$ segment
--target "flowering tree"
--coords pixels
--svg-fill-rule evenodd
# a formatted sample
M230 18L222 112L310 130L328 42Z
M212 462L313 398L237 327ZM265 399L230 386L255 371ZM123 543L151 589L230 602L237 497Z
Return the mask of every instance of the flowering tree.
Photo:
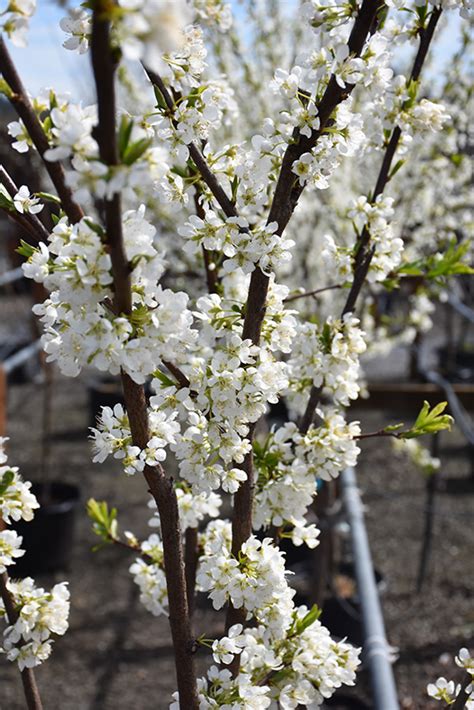
M450 120L446 108L421 94L420 77L441 17L453 8L468 16L468 0L433 2L304 2L286 17L277 3L247 3L247 32L235 31L230 6L218 0L169 1L92 0L62 20L66 48L91 56L97 103L85 107L51 90L31 99L18 76L4 40L0 40L1 88L20 116L8 129L20 154L35 149L43 159L56 194L33 194L4 177L0 206L23 227L24 275L42 284L50 295L33 309L44 325L43 349L67 376L77 376L86 365L121 377L126 407L104 408L93 435L94 461L120 458L126 475L143 474L151 496L153 534L145 542L119 533L115 511L92 499L88 506L95 532L105 541L130 547L138 555L130 570L140 588L142 602L153 615L168 614L175 655L178 690L172 708L316 708L342 684L353 684L360 651L333 639L318 620L318 610L295 605L280 540L316 547L319 530L306 520L321 479L328 482L357 460L360 424L346 421L345 408L360 395L360 356L368 348L361 318L375 348L390 337L375 316L380 295L417 271L426 291L416 293L419 322L428 311L426 285L469 270L468 241L452 242L452 225L423 252L420 228L414 223L404 236L393 221L397 202L385 192L409 157L437 151L431 136ZM207 593L215 609L225 609L225 632L211 641L193 631L192 618L195 590ZM413 427L394 426L375 433L407 441L450 425L442 404L432 410L425 404ZM2 15L3 31L14 42L23 43L34 0L15 0ZM30 667L45 657L25 635L8 630L4 647L12 660L28 655ZM26 580L18 586L3 581L16 611L8 620L11 627L29 594L41 596ZM263 420L269 407L285 397L291 420L266 430ZM215 663L204 678L196 679L194 652L200 643L211 647ZM401 43L414 44L411 69L396 76L390 66ZM65 616L67 595L62 585L52 597ZM7 563L13 563L17 543L6 530ZM233 498L230 521L220 515L224 496ZM425 178L412 162L409 186ZM422 328L413 315L401 330ZM64 621L45 627L58 634L66 630ZM42 220L45 201L52 204L51 216ZM170 451L180 475L171 476ZM406 208L406 194L400 189L400 209ZM148 399L143 386L150 381L152 393ZM312 297L321 295L316 313Z

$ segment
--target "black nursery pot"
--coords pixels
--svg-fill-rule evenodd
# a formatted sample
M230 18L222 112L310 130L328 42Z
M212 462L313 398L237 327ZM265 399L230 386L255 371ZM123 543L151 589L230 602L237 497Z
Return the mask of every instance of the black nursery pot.
M474 350L468 348L454 349L444 346L438 348L438 361L441 371L456 382L468 382L474 380Z
M323 709L330 708L333 710L371 710L371 707L364 701L356 697L354 697L348 694L336 692L334 696L323 703Z
M117 378L105 378L91 380L87 386L89 397L89 426L94 428L97 424L97 418L99 415L102 407L107 406L112 408L118 403L124 404L123 394L120 382Z
M23 577L44 572L53 572L67 569L70 565L73 546L76 511L80 500L80 494L77 486L61 482L53 482L46 484L33 482L32 489L40 504L40 508L35 510L34 520L28 522L22 521L15 524L15 529L23 538L22 548L26 550L25 555L17 559L14 570L14 576Z
M332 635L338 638L347 638L350 643L357 646L362 646L364 641L361 606L357 592L349 597L344 597L335 595L328 598L324 601L322 612L320 619L323 624L329 629ZM339 569L340 573L349 578L355 580L355 573L353 565L349 563L347 564L342 564ZM386 586L383 576L376 570L374 570L379 595L383 593Z

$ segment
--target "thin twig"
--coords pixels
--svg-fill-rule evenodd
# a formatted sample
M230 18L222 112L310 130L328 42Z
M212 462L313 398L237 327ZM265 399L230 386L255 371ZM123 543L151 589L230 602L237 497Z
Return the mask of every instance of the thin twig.
M238 215L234 205L225 192L219 183L216 177L210 168L204 156L195 143L189 143L188 147L191 157L208 187L227 217L237 217ZM172 123L176 125L173 115L175 110L175 103L169 91L161 78L158 74L147 67L144 67L146 73L153 84L157 86L161 93L169 110Z
M283 302L286 303L292 302L299 299L317 295L324 292L331 290L340 289L344 287L344 284L336 284L317 289L296 294L285 298Z
M169 606L169 619L175 655L175 664L180 704L190 710L197 710L199 704L197 696L196 676L192 651L193 645L191 625L188 605L178 505L173 480L167 478L160 464L153 467L145 466L144 475L157 506L160 517ZM94 75L97 91L99 123L96 132L101 160L108 165L118 165L118 155L116 127L115 80L116 63L110 47L110 22L108 18L109 0L95 0L93 11L91 52ZM118 313L131 314L132 304L130 270L125 249L122 230L121 200L118 193L104 204L106 233L110 250L114 283L114 307ZM121 377L133 443L143 449L148 445L149 435L147 404L143 386L138 385L123 371Z
M47 137L30 101L28 94L20 78L2 37L0 37L0 71L13 93L9 99L23 122L34 145L43 159L47 171L54 185L62 204L63 208L71 223L77 223L83 216L83 211L73 198L71 190L66 183L64 170L59 162L51 162L44 159L44 154L50 147Z
M403 439L402 432L392 432L384 430L386 429L382 429L374 432L364 433L351 437L355 440L359 440L377 437L390 437L398 439Z
M212 264L212 257L210 252L202 245L202 251L207 283L208 293L217 293L217 286L219 281L215 264ZM194 201L197 216L204 221L205 215L204 210L199 200L200 194L197 188L193 199Z
M374 252L366 253L370 240L370 232L365 226L358 242L354 268L354 279L343 310L343 315L353 311L365 280ZM419 29L420 41L410 76L410 81L418 81L433 37L442 12L442 6L433 9L427 27ZM382 194L390 179L390 172L393 160L397 150L402 133L398 124L393 130L384 155L371 201L375 202L376 198Z
M162 361L165 366L171 373L174 376L181 388L186 388L190 386L190 382L186 375L175 365L169 361L163 359Z

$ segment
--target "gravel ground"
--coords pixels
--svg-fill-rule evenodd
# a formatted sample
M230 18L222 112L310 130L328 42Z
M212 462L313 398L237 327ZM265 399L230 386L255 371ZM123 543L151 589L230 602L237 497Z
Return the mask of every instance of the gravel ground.
M435 524L435 547L423 596L414 593L423 522L425 480L407 461L393 458L387 440L366 440L357 473L367 508L367 523L375 565L384 575L387 587L383 604L390 643L400 648L395 668L401 704L408 710L426 710L432 707L425 694L426 684L440 675L450 676L454 671L452 662L445 663L444 654L451 656L463 645L472 645L474 628L472 558L472 524L474 513L474 494L454 495L442 493L438 496L438 513ZM93 553L94 538L82 504L78 512L77 533L69 571L36 577L44 586L68 578L72 595L71 626L65 637L57 641L51 659L36 671L46 709L57 706L63 710L159 710L167 708L175 683L167 620L152 618L139 603L136 589L127 570L132 559L124 550L108 548ZM84 379L68 380L57 376L54 389L52 445L50 475L81 486L84 502L90 495L118 506L121 529L132 529L138 536L147 534L146 486L139 477L126 479L114 461L99 465L90 463L90 451L87 444L88 406ZM25 478L37 479L41 431L41 388L36 384L22 384L10 388L8 429L10 462L19 465ZM3 661L0 665L0 710L18 710L23 707L21 687L15 668ZM448 476L468 475L468 465L458 432L442 437L443 472ZM382 412L360 412L364 430L373 431L388 422ZM196 621L197 633L217 631L213 613L199 610ZM366 694L362 682L359 694Z

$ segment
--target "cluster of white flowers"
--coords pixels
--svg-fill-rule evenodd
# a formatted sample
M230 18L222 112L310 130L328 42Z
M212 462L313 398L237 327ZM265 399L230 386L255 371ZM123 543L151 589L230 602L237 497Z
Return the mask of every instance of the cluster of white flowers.
M273 525L279 527L283 525L290 525L290 536L296 545L304 541L308 546L313 547L317 544L318 531L313 525L305 526L304 521L308 509L317 491L317 480L330 480L337 477L344 468L355 465L360 450L353 439L361 432L358 422L346 423L343 415L336 410L327 410L317 409L317 416L323 420L321 426L311 426L306 434L301 434L295 424L289 423L271 433L264 445L256 442L254 455L255 467L258 474L255 497L254 525L258 528Z
M25 551L21 549L22 537L12 530L5 530L0 532L0 574L6 571L7 566L14 564L16 558L24 555Z
M200 21L209 26L216 26L222 32L226 32L231 28L233 20L231 5L221 0L192 0L192 5Z
M121 404L116 404L113 409L103 406L97 428L91 428L95 454L93 462L102 462L110 455L121 460L126 474L131 476L137 472L142 472L146 465L153 466L165 460L166 456L166 447L176 442L176 435L180 428L175 420L177 412L168 417L161 411L150 410L149 417L150 438L146 449L142 450L138 447L133 445L128 417Z
M299 325L289 363L290 373L290 386L288 394L298 402L305 403L308 390L312 385L331 395L336 403L347 406L351 399L356 399L360 390L358 382L360 371L359 357L366 349L363 332L358 326L360 321L348 312L341 321L331 317L322 325L306 322Z
M329 180L339 165L343 156L348 157L355 155L360 148L364 137L362 130L362 121L360 116L352 112L350 108L352 101L348 99L338 107L335 113L334 124L329 133L324 133L319 140L315 148L310 152L305 153L293 164L292 169L298 179L301 186L308 184L318 189L325 189L329 187Z
M237 608L244 607L248 614L262 622L275 637L282 633L293 608L292 598L295 593L288 585L286 578L284 555L274 544L272 539L266 537L262 542L252 535L242 546L237 560L226 547L202 556L197 575L197 583L202 591L208 592L215 609L221 609L228 600Z
M212 646L214 659L221 667L212 666L205 677L198 680L200 708L227 707L240 710L251 708L257 710L272 707L276 702L282 710L294 710L300 706L317 708L339 688L343 685L353 685L355 681L355 672L359 662L359 651L346 643L333 641L327 630L307 608L300 607L294 611L284 634L269 647L267 629L263 626L243 630L241 624L230 627L227 636L215 641ZM235 678L222 664L229 664L237 654L240 661L240 671ZM171 705L171 710L183 710L179 703L179 695L175 694L176 702Z
M134 578L134 582L140 587L140 600L148 611L157 616L167 613L168 603L168 599L163 560L163 545L160 537L156 534L152 534L147 540L141 543L140 549L144 557L138 558L134 562L129 569Z
M5 33L16 46L22 47L26 46L30 19L36 10L36 0L9 0L6 9L0 12L0 28L1 32Z
M9 466L7 462L7 457L4 448L7 438L0 438L0 516L7 525L12 521L18 521L22 519L26 521L32 521L34 514L34 510L39 507L38 501L31 491L31 483L23 481L18 471L18 468Z
M223 253L226 258L222 265L225 274L239 268L246 274L252 272L258 263L264 273L273 273L291 259L290 249L294 245L294 241L280 237L277 233L277 223L271 223L250 228L246 219L242 217L228 219L223 221L214 212L210 211L205 214L204 220L192 214L188 223L178 230L181 235L187 238L186 247L187 252L194 255L200 247L210 250L216 250Z
M465 690L462 690L462 685L453 681L449 681L443 677L438 678L436 682L428 684L427 688L427 692L430 697L438 700L442 700L449 706L453 704L461 692L465 693L465 704L462 706L467 710L473 710L474 706L474 658L467 648L461 648L458 654L455 658L455 663L461 668L465 669L471 679L471 683L466 686Z
M18 582L7 579L5 588L10 595L16 619L8 618L3 600L0 603L0 615L7 623L0 649L10 661L17 663L20 670L35 667L48 658L52 650L53 636L62 636L68 628L69 602L69 593L66 582L56 584L49 593L35 585L34 580L28 577ZM30 521L33 517L33 510L40 506L30 490L31 483L21 481L17 468L8 467L4 447L6 439L0 437L0 516L4 523L21 520ZM13 530L2 530L0 534L0 574L6 572L9 567L15 564L15 559L23 555L25 551L21 549L22 538Z
M33 579L28 577L20 581L7 581L7 588L12 596L18 617L15 623L8 625L4 632L3 649L9 661L16 661L20 670L37 666L49 657L52 650L53 636L63 636L68 629L69 600L70 594L65 582L54 585L50 593L35 585ZM0 602L0 616L5 614L4 606Z
M354 225L358 239L363 231L367 232L370 239L370 245L375 248L366 279L372 283L386 279L388 275L398 267L401 261L403 246L403 241L394 234L392 226L387 220L395 213L392 206L393 199L379 195L373 203L369 202L364 195L353 201L347 215ZM336 278L346 282L352 274L352 259L353 249L345 246L338 246L331 235L326 235L325 240L326 244L322 256L329 269L337 274Z
M371 117L370 144L382 147L386 145L387 135L397 125L402 132L398 153L403 154L412 143L417 134L424 134L428 132L436 132L441 130L450 117L444 106L440 103L434 102L426 98L416 101L417 83L408 82L404 75L397 75L381 96L375 96L370 106Z
M43 284L51 293L50 297L33 308L44 324L43 346L50 361L57 361L62 371L69 376L76 376L84 366L92 364L99 369L117 374L122 367L136 382L143 382L147 376L153 373L162 357L178 361L184 357L186 346L194 341L196 334L191 328L192 317L186 306L188 301L186 294L163 289L158 283L165 266L162 253L155 248L153 240L156 229L145 219L143 206L137 210L125 212L122 223L127 254L132 266L132 286L134 295L131 315L114 313L111 262L101 229L92 220L85 218L72 227L63 217L54 228L48 245L41 243L23 265L25 275Z

